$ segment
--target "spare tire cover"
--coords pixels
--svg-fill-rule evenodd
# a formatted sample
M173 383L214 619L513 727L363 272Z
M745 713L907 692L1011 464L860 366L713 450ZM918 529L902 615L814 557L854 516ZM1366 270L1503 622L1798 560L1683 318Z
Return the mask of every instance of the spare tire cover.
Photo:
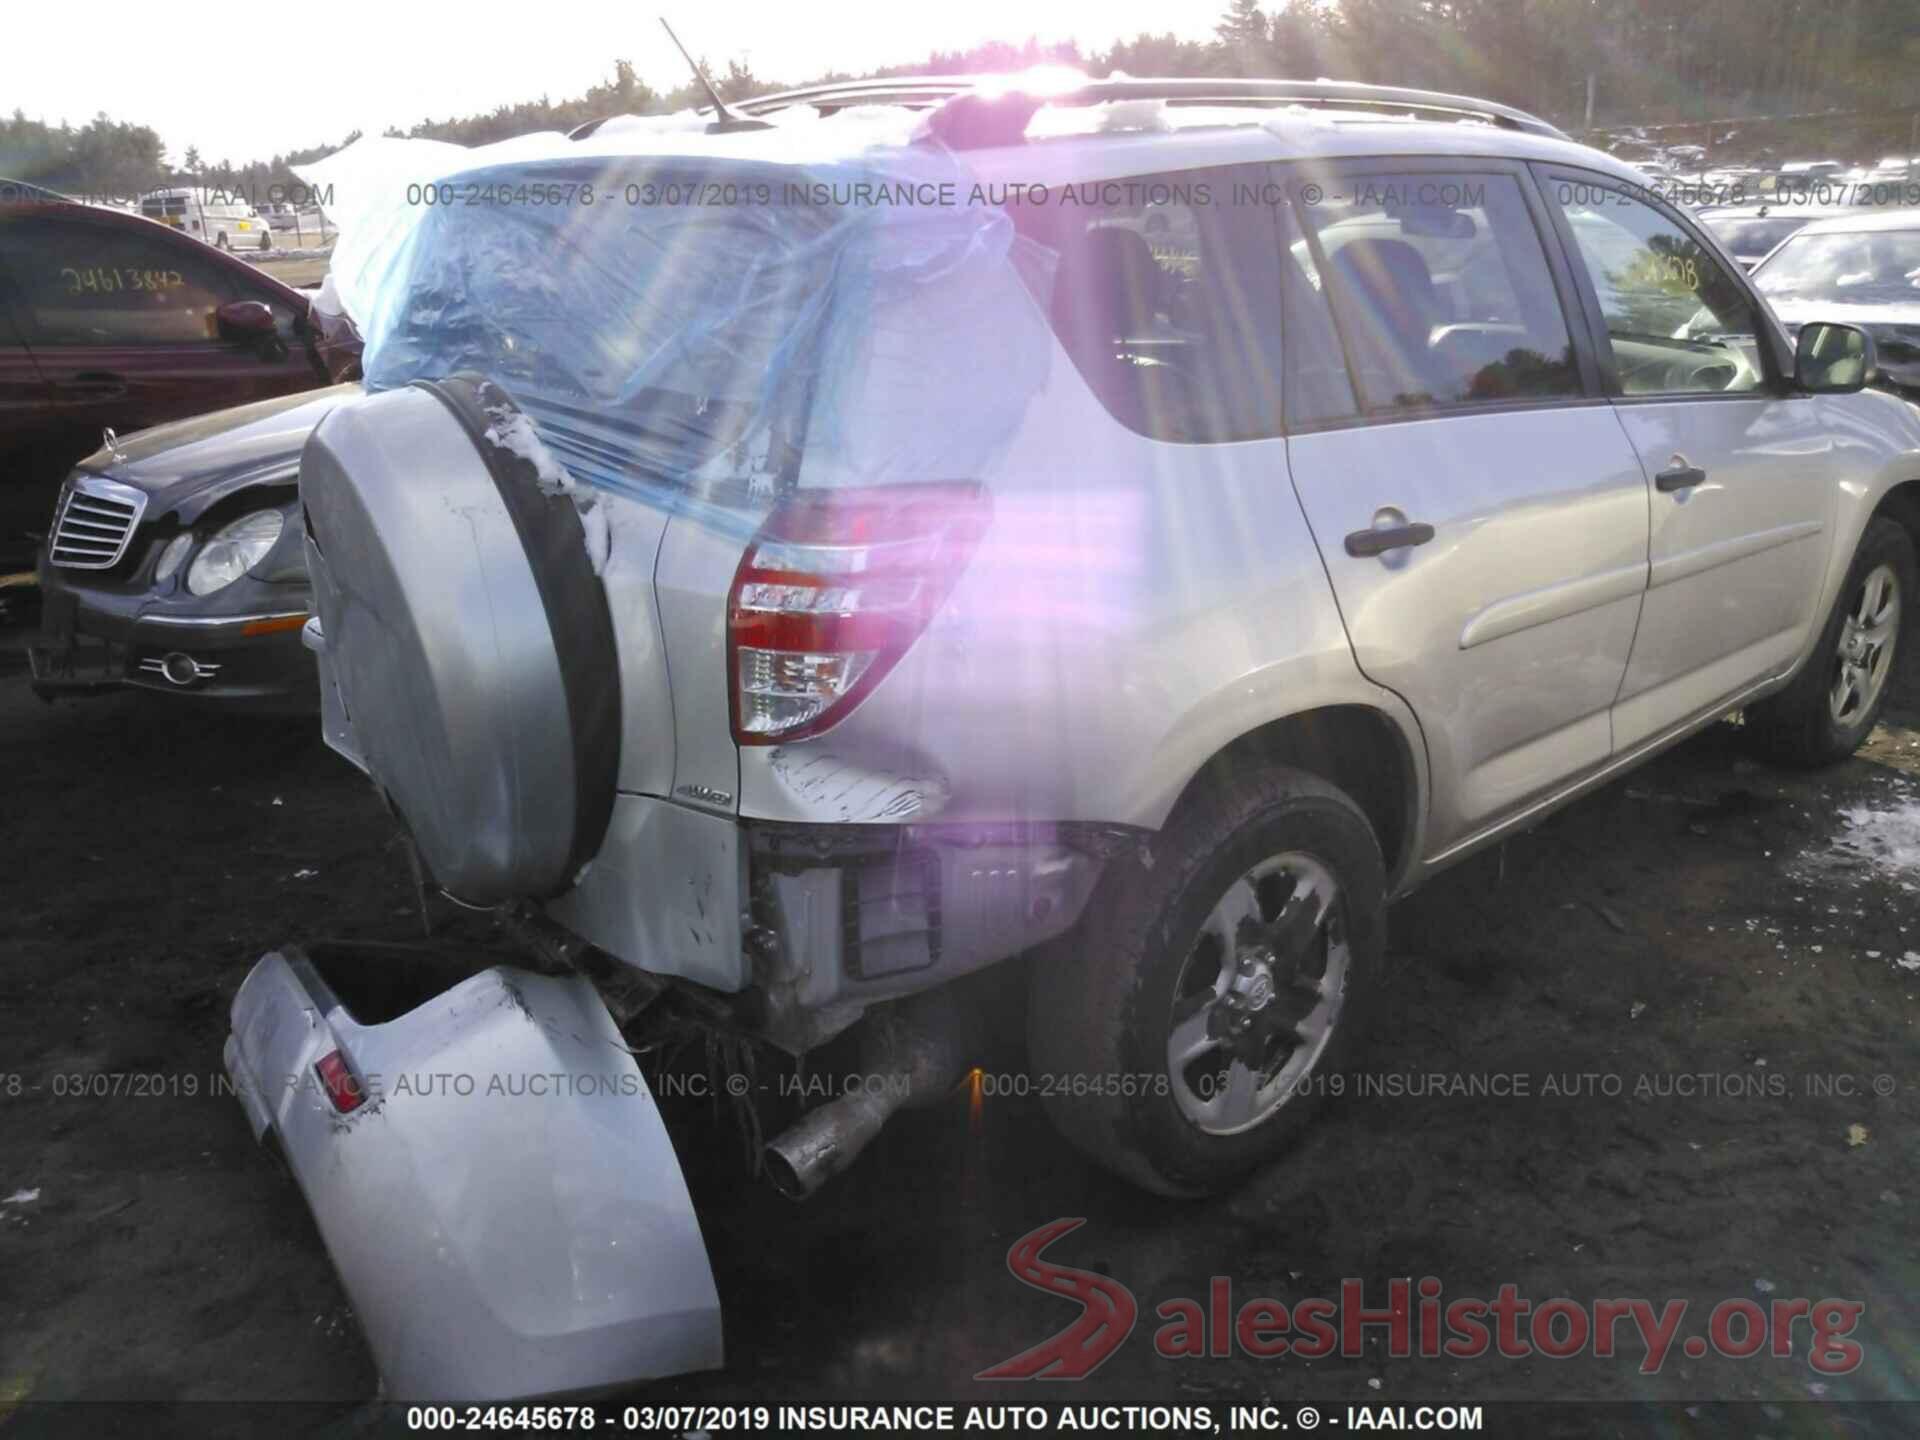
M459 376L365 397L331 411L306 444L299 478L325 654L361 758L407 826L436 884L470 904L550 897L566 889L599 848L611 813L619 759L620 693L611 617L573 499L541 485L534 462L494 440L518 415L508 395L479 377Z

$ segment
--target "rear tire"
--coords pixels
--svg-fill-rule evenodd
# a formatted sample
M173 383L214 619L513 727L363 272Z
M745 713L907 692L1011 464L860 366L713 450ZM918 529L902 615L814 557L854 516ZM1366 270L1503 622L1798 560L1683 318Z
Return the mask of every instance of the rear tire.
M1378 984L1385 950L1384 869L1378 841L1360 808L1340 790L1305 772L1275 767L1189 797L1152 843L1147 858L1131 853L1110 861L1078 927L1037 957L1032 977L1029 1046L1035 1083L1054 1122L1069 1141L1097 1162L1156 1194L1195 1195L1218 1189L1287 1148L1310 1122Z
M1850 757L1870 734L1885 703L1907 612L1920 588L1912 541L1901 524L1878 516L1869 522L1813 654L1787 688L1748 709L1745 723L1759 752L1777 762L1806 769L1831 765Z

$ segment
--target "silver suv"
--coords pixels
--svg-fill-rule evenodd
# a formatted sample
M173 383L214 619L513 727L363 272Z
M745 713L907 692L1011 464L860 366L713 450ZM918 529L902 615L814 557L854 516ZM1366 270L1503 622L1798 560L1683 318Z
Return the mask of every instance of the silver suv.
M945 78L770 96L697 132L618 122L448 178L395 253L367 331L368 394L320 423L301 468L328 739L384 790L436 885L464 903L530 916L607 997L645 995L802 1056L855 1027L897 1087L834 1099L771 1143L775 1178L802 1194L844 1166L898 1104L945 1092L977 1055L993 977L1027 984L1032 1084L1074 1145L1149 1190L1190 1195L1223 1185L1289 1141L1380 987L1388 901L1731 711L1781 761L1819 765L1847 756L1873 726L1916 584L1920 411L1877 388L1871 339L1846 325L1807 325L1793 346L1726 251L1625 167L1529 116L1466 98L1323 83L1112 80L1042 96Z

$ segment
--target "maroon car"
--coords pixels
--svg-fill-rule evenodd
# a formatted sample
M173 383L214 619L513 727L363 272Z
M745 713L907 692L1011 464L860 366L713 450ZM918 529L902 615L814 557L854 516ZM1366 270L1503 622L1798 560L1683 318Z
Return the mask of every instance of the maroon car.
M305 296L212 247L142 217L51 197L46 191L0 182L0 569L21 568L32 552L32 536L46 529L60 482L77 461L100 447L103 429L124 433L220 408L306 390L357 375L357 338L329 345Z

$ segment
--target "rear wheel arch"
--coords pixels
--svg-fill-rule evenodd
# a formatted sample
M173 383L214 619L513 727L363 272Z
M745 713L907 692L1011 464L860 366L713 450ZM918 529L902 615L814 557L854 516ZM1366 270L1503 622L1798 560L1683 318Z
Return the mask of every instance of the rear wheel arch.
M1359 704L1337 704L1279 717L1235 738L1209 758L1189 780L1169 815L1176 814L1202 791L1230 785L1278 765L1310 773L1342 790L1358 805L1375 831L1390 882L1404 873L1413 857L1420 806L1419 775L1411 739L1395 719L1382 710Z

